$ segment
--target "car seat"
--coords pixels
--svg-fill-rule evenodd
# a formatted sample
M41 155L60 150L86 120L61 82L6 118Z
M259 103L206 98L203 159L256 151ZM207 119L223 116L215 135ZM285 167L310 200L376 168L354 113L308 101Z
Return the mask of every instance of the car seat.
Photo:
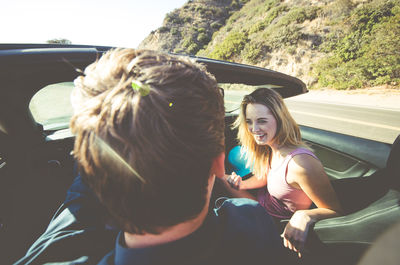
M389 227L393 225L400 220L400 194L399 190L400 162L400 134L393 143L385 168L379 170L373 174L367 177L344 179L333 181L332 184L337 194L346 215L339 217L322 220L316 223L313 230L313 238L317 240L323 248L325 255L330 255L336 261L341 261L341 264L352 264L356 263L367 248L373 243L375 239ZM314 249L312 253L321 252L321 250Z

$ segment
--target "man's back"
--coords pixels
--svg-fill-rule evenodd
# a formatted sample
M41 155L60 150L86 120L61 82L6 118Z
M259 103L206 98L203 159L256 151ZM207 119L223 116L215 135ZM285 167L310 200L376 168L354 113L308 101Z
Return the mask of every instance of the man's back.
M99 264L138 264L144 265L157 264L184 264L186 265L209 264L227 265L255 263L258 261L268 264L282 264L284 256L281 240L278 235L274 227L273 221L263 208L256 202L249 199L224 199L223 203L217 208L211 209L206 220L200 228L190 235L177 241L163 245L153 247L138 249L131 249L124 247L123 233L119 233L116 244L115 249L105 257L102 260Z
M121 264L135 260L136 264L185 264L189 265L202 264L209 264L228 265L255 263L261 260L267 264L283 264L282 259L284 259L283 246L270 217L266 212L257 202L247 199L230 199L222 198L217 200L214 207L210 203L210 210L204 224L192 234L178 241L166 245L143 249L127 249L121 242L121 232L116 236L118 230L102 223L105 211L79 175L69 190L63 209L51 222L48 229L35 243L25 256L17 264L38 264L58 262L65 264L95 264L101 259L100 264Z

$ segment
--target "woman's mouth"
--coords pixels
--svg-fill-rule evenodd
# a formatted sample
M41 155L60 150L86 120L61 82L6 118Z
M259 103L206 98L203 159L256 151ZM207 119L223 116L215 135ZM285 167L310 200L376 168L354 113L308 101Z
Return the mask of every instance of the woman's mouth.
M255 140L258 141L262 141L265 136L267 135L264 134L254 134Z

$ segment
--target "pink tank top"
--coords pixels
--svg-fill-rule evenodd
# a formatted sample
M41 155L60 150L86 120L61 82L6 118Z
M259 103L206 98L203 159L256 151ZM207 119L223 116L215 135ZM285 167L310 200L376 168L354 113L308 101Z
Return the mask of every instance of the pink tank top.
M267 211L271 215L280 219L290 219L293 213L298 210L309 209L312 203L309 197L301 189L297 189L291 186L287 182L287 172L288 164L293 157L299 154L306 154L318 159L312 152L304 148L298 148L287 155L280 166L270 171L267 176L267 187L259 190L258 197L258 201Z

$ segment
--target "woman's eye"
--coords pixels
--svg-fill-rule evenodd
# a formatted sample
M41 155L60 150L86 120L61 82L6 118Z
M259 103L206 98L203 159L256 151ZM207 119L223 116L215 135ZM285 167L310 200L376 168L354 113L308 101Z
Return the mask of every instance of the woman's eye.
M251 121L250 120L246 120L246 123L250 125L251 123Z

